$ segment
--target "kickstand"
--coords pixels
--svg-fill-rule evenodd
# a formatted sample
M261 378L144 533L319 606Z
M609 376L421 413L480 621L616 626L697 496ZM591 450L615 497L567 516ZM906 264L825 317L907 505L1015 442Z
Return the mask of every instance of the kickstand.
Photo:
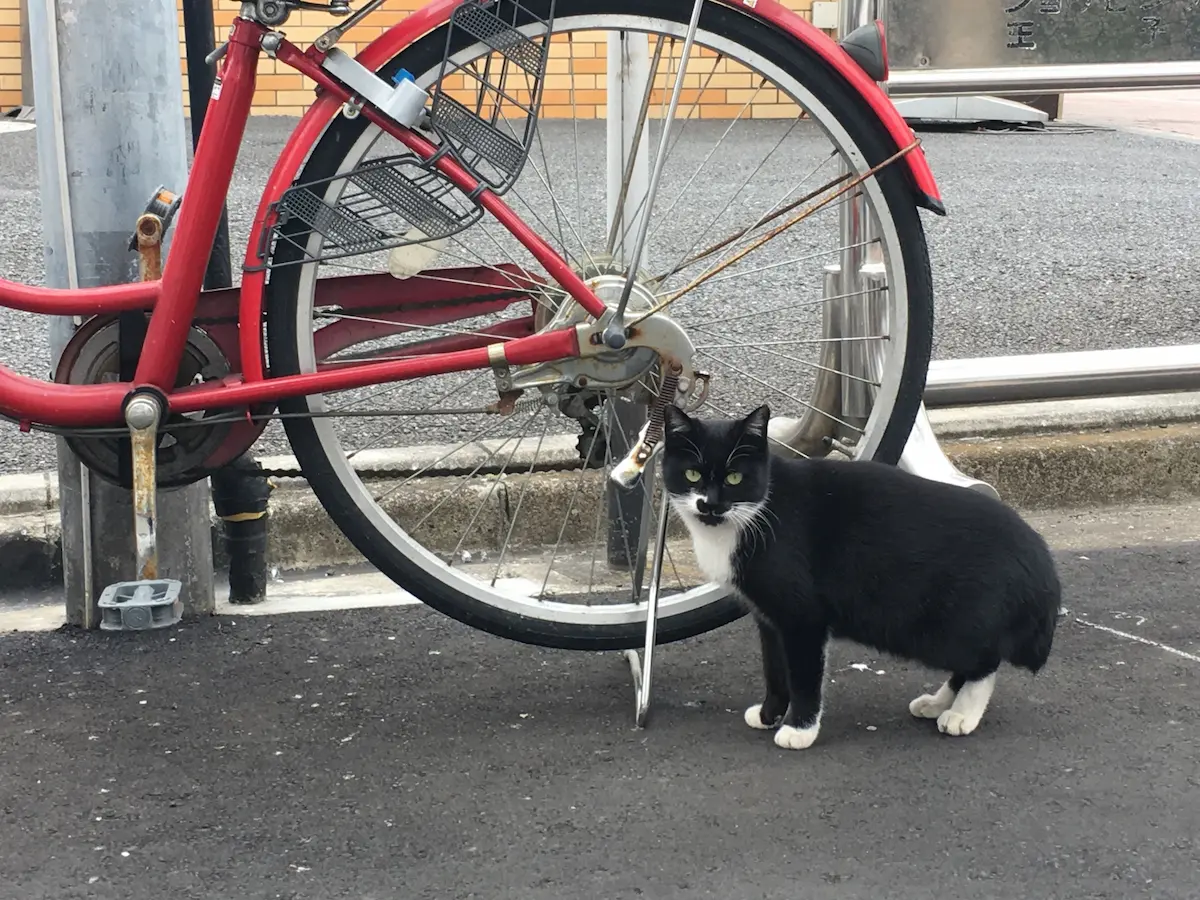
M635 692L635 724L637 728L645 728L649 710L653 659L656 642L658 603L663 562L666 551L666 541L669 510L669 498L664 487L662 494L649 588L647 598L645 637L642 661L634 649L625 650L624 655L630 666Z

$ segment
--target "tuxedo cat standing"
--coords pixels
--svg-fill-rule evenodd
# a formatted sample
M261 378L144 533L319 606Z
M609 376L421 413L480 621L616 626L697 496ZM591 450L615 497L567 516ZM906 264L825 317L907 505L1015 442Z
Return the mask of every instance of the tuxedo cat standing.
M787 459L768 453L768 408L764 405L741 420L697 420L670 404L666 409L663 477L672 505L691 533L697 561L709 579L731 585L752 609L760 629L766 690L763 702L746 709L745 721L754 728L777 728L774 743L787 749L805 749L815 742L820 727L827 640L841 637L951 674L937 692L916 697L908 706L912 716L936 719L940 732L964 736L975 730L989 703L998 667L1005 661L1037 673L1048 659L1056 626L1061 589L1052 558L1043 539L1008 506L979 492L924 479L888 465L869 462Z

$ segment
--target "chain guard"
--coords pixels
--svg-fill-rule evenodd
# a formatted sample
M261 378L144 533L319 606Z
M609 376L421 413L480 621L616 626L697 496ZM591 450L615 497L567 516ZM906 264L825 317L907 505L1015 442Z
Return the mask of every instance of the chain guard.
M181 487L206 477L212 472L205 465L227 438L234 424L225 411L186 415L171 415L160 427L157 450L157 479L160 488ZM94 384L120 381L117 317L103 316L91 319L75 332L64 351L55 375L55 382L69 384ZM106 434L95 436L79 431L65 437L67 444L87 467L108 481L127 489L133 487L128 464L130 441L128 435ZM230 363L214 341L202 329L191 327L183 354L177 387L224 377L231 373ZM204 419L216 417L224 419L205 424Z

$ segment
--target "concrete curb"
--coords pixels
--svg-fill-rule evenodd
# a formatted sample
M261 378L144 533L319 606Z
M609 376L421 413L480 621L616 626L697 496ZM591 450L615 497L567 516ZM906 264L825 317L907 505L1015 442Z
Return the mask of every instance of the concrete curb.
M1200 497L1200 393L1037 403L930 411L930 419L948 457L964 472L993 484L1006 502L1025 511L1098 506L1135 501L1177 501ZM451 550L467 524L475 518L472 545L486 550L500 547L512 521L511 511L519 501L522 508L511 537L514 546L554 545L564 527L563 541L590 541L594 522L580 508L564 526L563 515L579 482L577 471L508 475L497 484L485 475L447 500L447 477L423 478L392 494L383 504L396 521L411 529L440 503L436 514L422 525L421 539L430 549ZM0 568L6 588L52 587L61 581L61 553L56 472L0 476ZM274 568L300 570L361 563L362 558L337 529L302 479L282 479L271 499L269 560ZM437 446L379 451L362 460L364 469L415 470L439 454ZM546 440L539 458L568 465L576 460L574 438ZM225 567L218 521L213 517L214 555L218 568ZM264 466L288 469L296 464L288 457L263 457ZM532 442L517 452L509 471L522 472L521 458L532 453ZM488 452L486 441L480 444L481 459Z

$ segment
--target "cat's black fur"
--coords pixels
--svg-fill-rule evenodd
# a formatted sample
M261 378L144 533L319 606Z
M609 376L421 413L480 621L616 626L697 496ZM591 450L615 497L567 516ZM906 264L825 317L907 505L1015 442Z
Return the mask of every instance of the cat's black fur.
M793 460L768 452L767 427L770 412L765 405L741 420L696 420L669 405L662 462L665 486L692 533L701 567L719 574L713 535L737 533L731 569L732 583L754 612L761 632L766 693L762 705L747 710L747 722L755 727L781 726L775 742L795 748L810 746L819 727L827 639L844 638L952 674L940 693L915 699L909 707L915 716L938 717L940 730L962 735L974 729L990 697L993 672L1005 661L1036 673L1048 661L1061 598L1055 564L1043 539L1008 506L982 493L921 478L885 464L836 460ZM703 494L693 514L684 509L688 493ZM735 487L725 481L732 470L742 477ZM746 504L764 504L751 516Z

